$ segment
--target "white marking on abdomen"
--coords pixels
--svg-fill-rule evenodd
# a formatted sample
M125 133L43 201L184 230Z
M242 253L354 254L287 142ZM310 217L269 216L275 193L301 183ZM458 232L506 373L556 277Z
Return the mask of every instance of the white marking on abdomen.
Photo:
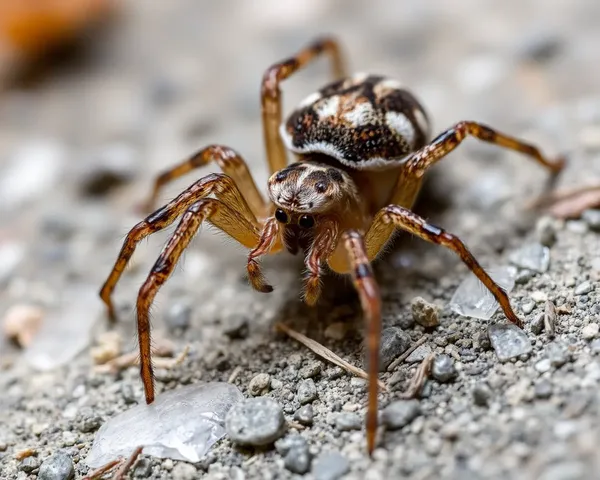
M409 145L412 146L414 145L416 133L413 125L409 119L403 114L398 112L387 112L385 116L385 120L390 129L391 129L404 138Z

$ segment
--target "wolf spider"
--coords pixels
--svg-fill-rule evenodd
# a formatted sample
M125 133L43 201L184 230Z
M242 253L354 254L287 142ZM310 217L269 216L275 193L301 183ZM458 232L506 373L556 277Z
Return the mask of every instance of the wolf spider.
M534 146L474 121L460 121L430 141L430 127L427 114L415 97L395 80L366 74L346 75L339 45L334 39L324 38L309 45L294 56L268 68L262 80L262 121L267 160L271 175L268 181L268 201L262 197L243 158L231 148L219 145L208 146L157 177L148 205L152 205L164 184L214 161L224 173L212 173L195 182L178 196L134 226L127 236L114 266L100 292L111 319L116 320L111 294L139 241L181 219L140 289L137 299L137 323L141 361L141 372L147 404L154 400L149 311L157 292L172 272L181 255L204 221L209 222L249 249L246 269L252 287L261 292L273 291L263 275L257 258L286 249L293 254L303 250L307 270L304 299L311 306L319 299L321 278L327 267L334 272L351 275L366 321L367 358L369 378L366 423L368 452L374 451L377 423L377 383L381 320L381 298L371 265L396 230L404 230L426 241L441 245L454 251L495 297L507 318L518 326L523 325L511 307L507 293L492 280L459 238L432 224L411 211L427 170L452 151L468 136L525 154L556 174L563 168L564 160L550 161ZM309 96L282 123L282 102L281 83L322 54L329 55L336 80ZM286 148L298 155L296 162L288 164Z

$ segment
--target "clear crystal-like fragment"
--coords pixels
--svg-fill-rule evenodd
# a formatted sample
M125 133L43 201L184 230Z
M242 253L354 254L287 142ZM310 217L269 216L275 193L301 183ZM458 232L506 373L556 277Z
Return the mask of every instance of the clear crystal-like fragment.
M112 418L98 430L91 451L85 461L91 468L96 468L120 457L127 457L139 446L143 446L143 453L155 457L197 462L204 456L211 446L225 435L225 417L230 408L244 398L240 390L232 384L217 382L205 382L168 391L158 396L151 405L140 404Z
M470 272L465 280L459 285L452 298L449 305L451 310L461 315L485 320L490 319L497 309L499 305L492 294L474 274ZM517 271L516 268L507 266L485 269L493 280L507 292L510 292L514 286Z

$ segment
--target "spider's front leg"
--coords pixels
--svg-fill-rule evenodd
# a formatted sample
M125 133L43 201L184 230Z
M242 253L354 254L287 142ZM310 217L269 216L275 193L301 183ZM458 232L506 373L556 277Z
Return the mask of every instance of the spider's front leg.
M279 84L314 59L325 52L331 56L333 74L336 79L341 78L345 75L345 71L339 46L337 42L330 38L324 38L316 41L300 51L295 56L273 65L264 73L261 90L262 108L262 118L266 151L271 174L283 169L287 163L287 157L285 148L279 134L279 129L282 122L282 96Z
M347 253L351 275L361 303L365 318L366 326L367 352L367 370L369 378L368 389L368 405L366 422L367 442L369 454L374 451L377 426L378 393L379 354L381 329L381 299L378 285L374 277L362 234L355 230L345 231L341 238Z
M366 241L369 258L374 258L390 237L393 231L397 228L408 232L426 241L441 245L455 252L467 266L489 290L498 302L507 318L517 326L522 327L522 322L513 310L506 292L485 271L460 239L438 227L427 223L424 219L408 209L397 205L389 205L378 212L366 236Z
M133 227L126 238L116 261L100 292L100 296L107 307L110 320L116 321L116 316L111 297L114 289L126 266L134 252L138 242L149 235L165 228L172 224L184 211L197 201L212 194L243 216L256 233L261 227L236 185L231 178L223 174L210 174L196 182L165 206L157 210ZM250 242L243 244L251 248L255 244ZM258 234L254 233L257 239Z
M182 253L195 235L203 222L208 221L243 245L249 247L255 245L259 239L259 232L256 226L241 214L221 201L210 198L204 198L192 204L184 213L178 226L166 244L146 280L140 289L137 301L137 322L141 362L141 373L147 404L154 401L154 381L151 359L151 344L149 310L158 291L173 271Z

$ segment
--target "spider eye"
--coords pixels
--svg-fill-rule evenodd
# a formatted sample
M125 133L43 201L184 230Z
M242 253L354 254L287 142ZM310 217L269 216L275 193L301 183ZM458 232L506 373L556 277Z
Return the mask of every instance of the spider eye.
M309 229L313 227L315 222L314 217L310 215L303 215L299 218L298 223L302 228Z
M278 208L275 212L275 219L281 223L286 224L289 222L289 218L287 214L284 210Z

